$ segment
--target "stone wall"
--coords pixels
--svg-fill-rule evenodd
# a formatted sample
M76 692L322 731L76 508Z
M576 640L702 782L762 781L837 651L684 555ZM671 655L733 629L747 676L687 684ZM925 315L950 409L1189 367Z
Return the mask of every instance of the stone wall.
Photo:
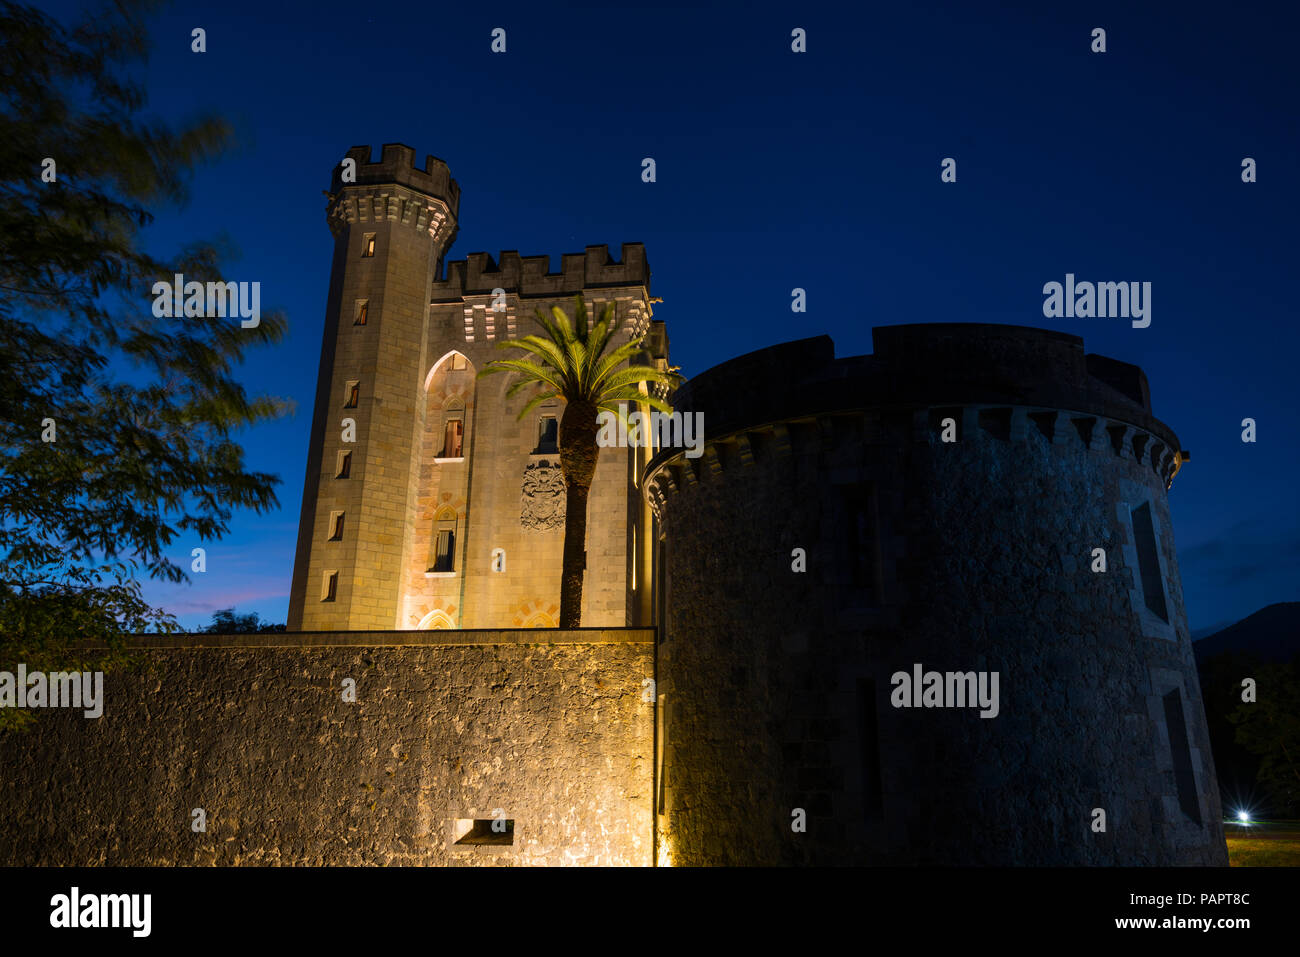
M574 631L355 633L141 638L143 668L106 676L104 716L86 720L80 711L45 710L30 733L0 736L0 865L372 865L651 864L653 705L642 700L642 681L654 675L651 631L582 629ZM513 846L457 845L455 820L492 818L497 808L515 825ZM206 833L192 831L192 810L206 811ZM346 678L356 682L356 704L342 700Z

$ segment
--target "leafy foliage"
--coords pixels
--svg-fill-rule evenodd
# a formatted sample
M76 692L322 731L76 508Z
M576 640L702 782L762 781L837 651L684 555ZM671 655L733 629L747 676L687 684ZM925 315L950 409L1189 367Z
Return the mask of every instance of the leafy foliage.
M147 56L142 17L154 3L125 0L71 28L17 3L0 3L0 316L0 668L9 662L86 663L80 638L111 649L95 661L122 661L120 636L148 628L174 631L174 620L143 602L139 575L177 582L188 576L168 555L181 535L187 542L220 538L235 507L265 511L276 506L276 476L246 471L235 431L283 413L280 400L248 396L232 375L247 349L283 338L284 316L265 312L257 328L243 329L237 319L156 319L152 313L152 283L183 272L187 280L220 281L224 243L195 243L164 259L145 251L141 233L153 220L151 208L184 203L190 174L229 145L230 128L217 117L203 117L178 129L140 116L144 94L126 68Z
M1288 815L1300 814L1300 658L1287 663L1260 664L1255 672L1257 701L1240 703L1228 718L1236 727L1236 741L1261 759L1256 780L1266 794L1274 813Z
M233 608L217 610L212 616L212 621L204 631L213 634L240 634L284 632L287 627L283 624L274 624L261 622L258 613L236 614Z
M646 365L630 365L620 368L640 352L644 337L635 338L605 354L618 329L613 317L613 303L607 303L596 326L591 329L583 295L577 294L575 301L575 315L572 323L560 306L552 307L552 318L537 308L536 317L548 336L527 335L519 339L499 343L498 348L523 350L537 357L540 362L523 359L498 360L488 364L480 376L500 371L513 371L520 377L507 391L508 398L531 386L537 390L517 416L521 420L545 400L560 398L568 402L582 402L620 416L624 414L623 404L640 402L668 414L672 408L660 398L643 394L638 387L641 383L660 382L671 385L678 379L671 371L661 371Z
M559 429L560 462L566 485L565 531L560 601L560 627L571 628L580 626L586 536L587 502L599 452L597 441L598 412L609 412L625 419L625 405L639 403L669 414L672 408L660 398L642 393L642 383L676 384L676 371L629 363L641 352L643 337L637 337L609 350L618 330L612 302L607 304L594 328L589 322L583 295L577 294L573 322L559 306L553 307L550 318L538 308L536 315L547 337L533 334L500 343L498 347L529 352L532 358L497 360L488 364L479 376L507 370L519 377L506 391L509 398L531 387L535 392L519 413L520 420L545 400L562 399L566 403Z

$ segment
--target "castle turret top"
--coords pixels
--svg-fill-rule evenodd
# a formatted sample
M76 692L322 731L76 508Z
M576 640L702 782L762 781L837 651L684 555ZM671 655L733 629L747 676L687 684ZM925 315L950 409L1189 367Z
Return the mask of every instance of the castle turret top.
M1157 435L1173 449L1180 447L1172 430L1152 415L1147 378L1139 367L1104 356L1085 353L1081 337L1054 331L1013 325L965 323L920 323L873 328L874 354L836 359L832 339L822 336L777 345L729 360L691 379L676 391L673 402L678 410L705 412L706 436L713 438L762 423L841 410L984 405L1026 406L1095 415L1130 424Z
M331 193L337 193L344 187L354 185L363 186L397 184L443 201L454 217L458 212L460 192L459 184L452 178L447 164L437 157L426 155L423 170L415 166L416 150L402 144L383 144L381 151L381 159L377 162L371 162L371 149L369 145L353 146L345 156L356 163L356 183L344 183L342 163L334 168L331 180Z

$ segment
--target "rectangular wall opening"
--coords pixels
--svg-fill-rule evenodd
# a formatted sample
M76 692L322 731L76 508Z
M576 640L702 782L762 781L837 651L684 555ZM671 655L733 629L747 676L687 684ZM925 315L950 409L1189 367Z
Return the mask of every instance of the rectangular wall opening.
M1168 611L1165 597L1156 541L1149 503L1145 503L1132 511L1131 515L1135 546L1138 556L1142 589L1146 606L1150 610L1164 621L1168 622Z
M455 824L455 846L509 846L514 844L514 820L490 818L488 819L456 819Z
M1191 753L1179 690L1175 689L1163 696L1165 716L1171 750L1179 804L1183 812L1198 825L1202 824Z
M864 816L869 823L880 819L883 811L883 785L881 771L875 681L871 678L860 678L858 682L859 728Z
M853 588L864 594L866 604L872 606L879 604L879 584L878 580L879 560L878 521L875 483L870 481L862 481L837 487L843 512L847 564Z
M558 454L558 418L554 415L542 415L539 421L538 442L533 454Z

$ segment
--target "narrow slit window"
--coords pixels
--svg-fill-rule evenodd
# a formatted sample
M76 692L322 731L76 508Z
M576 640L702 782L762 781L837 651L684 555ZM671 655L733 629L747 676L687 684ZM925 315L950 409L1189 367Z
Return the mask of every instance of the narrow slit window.
M358 300L356 310L354 321L354 325L361 326L367 325L368 321L368 300Z
M447 421L444 431L444 443L440 458L462 458L463 442L463 420L459 418L452 418Z
M868 821L878 819L882 815L883 795L876 702L875 681L869 677L858 680L859 720L864 815Z
M330 530L329 541L341 541L343 537L344 515L344 511L332 511L330 519Z
M368 233L364 235L363 246L363 258L369 258L374 257L376 244L376 234L372 233Z
M535 454L558 454L558 421L555 415L543 415L539 422L538 443Z
M455 530L448 528L443 528L437 532L433 572L449 572L454 571L454 558Z
M1179 804L1183 812L1197 824L1201 824L1201 817L1190 748L1184 717L1180 691L1176 688L1163 696L1166 723L1172 755L1174 772Z
M862 481L839 487L846 531L847 563L853 588L865 592L868 603L872 605L878 604L878 546L876 492L874 482Z
M324 573L321 602L332 602L336 600L337 595L338 577L339 573L336 571L329 571Z
M346 387L346 397L345 408L357 408L359 403L360 380L348 380Z
M352 451L340 451L337 456L336 471L336 478L342 479L346 479L350 477L350 472Z
M1142 589L1146 607L1163 620L1168 622L1168 612L1149 502L1132 511L1132 524L1134 535L1134 543L1137 551Z

